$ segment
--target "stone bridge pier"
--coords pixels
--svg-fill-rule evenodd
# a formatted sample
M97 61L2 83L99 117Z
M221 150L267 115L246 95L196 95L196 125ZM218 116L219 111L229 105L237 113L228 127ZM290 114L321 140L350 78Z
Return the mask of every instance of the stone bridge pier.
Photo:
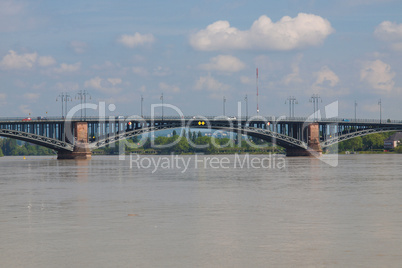
M319 124L317 123L312 123L308 125L307 130L307 139L308 149L295 148L291 148L287 149L286 154L288 156L313 156L317 157L322 155L322 149L320 143L320 137Z
M91 155L92 155L91 151L89 147L88 138L88 126L87 122L75 122L73 126L74 128L74 139L75 137L74 149L72 152L68 151L58 151L58 155L57 159L78 159L87 160L91 159Z

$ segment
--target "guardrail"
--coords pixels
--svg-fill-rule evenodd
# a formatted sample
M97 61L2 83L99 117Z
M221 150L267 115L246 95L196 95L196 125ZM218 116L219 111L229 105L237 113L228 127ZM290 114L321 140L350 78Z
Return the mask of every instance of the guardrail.
M337 118L322 118L316 119L309 117L290 117L282 116L278 117L272 116L243 116L239 117L235 116L209 116L195 115L193 116L185 116L181 117L175 116L165 116L163 117L159 116L155 117L147 116L139 117L141 116L108 116L102 117L96 116L74 117L68 119L72 121L99 121L97 120L106 121L112 120L119 121L132 121L141 119L150 120L191 120L211 120L254 121L270 121L271 123L278 122L314 122L352 124L363 124L367 123L374 124L402 124L402 120L385 120L371 119L361 119ZM64 122L65 118L54 116L48 116L46 117L0 117L0 123L5 122L36 122L57 121Z

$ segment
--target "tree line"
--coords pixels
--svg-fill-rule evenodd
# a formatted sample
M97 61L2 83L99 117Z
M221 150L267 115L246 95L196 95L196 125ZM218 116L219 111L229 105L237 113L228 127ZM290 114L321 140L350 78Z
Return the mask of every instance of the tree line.
M54 155L56 152L51 149L42 146L36 145L29 143L25 143L22 145L18 145L17 141L16 139L6 138L2 138L4 139L0 139L0 156L13 156L34 155Z
M200 132L190 132L186 133L184 129L182 135L178 135L174 130L171 137L161 136L157 137L152 141L148 138L144 139L140 144L140 137L134 137L123 142L125 145L125 153L133 153L164 154L170 154L173 152L177 154L191 154L196 153L215 154L245 152L266 153L271 152L280 153L284 152L284 148L273 146L270 144L263 140L249 137L249 142L243 139L239 142L236 134L232 138L222 137L218 138L204 135ZM117 141L115 144L112 144L103 148L96 149L94 154L118 154L120 145ZM252 145L257 145L262 148L256 148Z
M377 133L368 135L361 137L356 137L339 143L338 146L338 150L339 152L350 151L362 151L383 150L384 148L384 140L388 138L396 132L385 132L383 133ZM394 151L399 152L400 148L398 148Z

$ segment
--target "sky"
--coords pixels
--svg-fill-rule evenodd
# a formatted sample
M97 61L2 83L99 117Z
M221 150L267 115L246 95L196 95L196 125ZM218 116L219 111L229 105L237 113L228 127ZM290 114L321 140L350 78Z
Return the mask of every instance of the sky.
M162 92L164 102L176 106L186 115L219 115L223 113L224 97L226 115L238 115L238 101L242 106L241 114L245 115L245 95L248 100L248 115L256 114L257 99L256 90L258 84L259 115L276 116L289 115L288 97L293 96L297 99L294 116L309 116L313 111L313 105L309 100L314 93L321 97L320 108L338 100L340 118L354 118L355 100L358 118L379 119L381 98L382 118L402 120L402 15L402 0L324 0L252 1L248 0L162 1L108 1L0 0L0 117L61 116L60 93L67 92L72 98L69 108L79 104L77 93L81 90L88 91L88 102L114 104L115 109L106 109L107 115L139 115L142 95L145 115L151 114L151 104L159 104ZM175 115L175 111L165 108L164 113ZM160 114L161 110L157 108L154 113ZM258 67L258 82L255 74ZM88 111L94 115L98 111Z

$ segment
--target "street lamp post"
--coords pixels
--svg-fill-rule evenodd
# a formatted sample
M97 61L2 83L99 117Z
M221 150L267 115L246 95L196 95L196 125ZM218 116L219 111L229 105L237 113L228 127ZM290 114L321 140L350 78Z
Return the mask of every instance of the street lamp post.
M316 119L316 113L319 109L318 110L319 106L318 108L319 100L318 102L319 98L321 101L322 103L322 101L321 97L317 94L313 94L311 98L310 97L310 102L313 103L314 111L314 122Z
M248 98L247 93L244 99L246 103L246 122L248 119Z
M70 95L64 92L61 92L59 96L56 99L57 102L59 99L59 97L62 105L62 111L61 114L63 119L65 114L66 116L67 114L67 102L72 100Z
M225 96L223 96L223 114L225 117L225 106L226 100Z
M357 122L357 105L358 105L356 101L356 99L354 105L355 118L355 122Z
M143 117L143 101L144 99L142 95L141 96L141 117Z
M86 100L87 96L89 96L91 100L91 97L89 93L85 90L81 90L77 93L76 98L77 100L78 98L81 102L81 121L83 118L83 112L82 114L83 106L83 100L84 102L85 107L84 114L84 119L86 119Z
M287 100L289 103L289 117L294 117L294 105L297 104L298 104L297 99L293 96L289 96L287 99ZM285 100L285 104L287 103Z
M381 99L379 99L378 103L380 111L380 124L382 124L382 103Z
M162 103L162 122L164 118L164 108L163 97L163 93L162 93L160 98Z

